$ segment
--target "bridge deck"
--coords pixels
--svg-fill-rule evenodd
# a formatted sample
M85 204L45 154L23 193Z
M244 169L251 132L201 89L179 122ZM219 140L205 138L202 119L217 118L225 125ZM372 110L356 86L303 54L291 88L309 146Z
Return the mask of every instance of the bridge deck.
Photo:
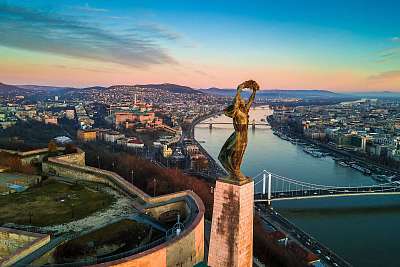
M201 122L197 124L202 125L217 124L220 125L232 125L232 122ZM250 122L249 125L270 125L266 122L260 122L254 123L254 124Z
M271 192L271 201L281 200L298 199L322 198L333 197L353 196L372 195L389 195L400 194L400 186L396 184L397 185L385 186L358 187L338 188L323 189L307 190L295 190L291 191ZM268 195L266 194L259 193L255 195L255 201L258 202L264 201L268 201Z

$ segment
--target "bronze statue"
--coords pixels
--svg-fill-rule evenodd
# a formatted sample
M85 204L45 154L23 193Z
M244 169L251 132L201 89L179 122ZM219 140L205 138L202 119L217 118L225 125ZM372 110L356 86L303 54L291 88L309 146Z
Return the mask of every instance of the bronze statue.
M225 169L229 172L230 176L228 179L235 182L241 183L247 180L246 176L244 176L240 170L241 163L247 146L248 138L249 111L255 97L256 91L259 90L259 86L254 80L249 80L240 84L237 88L237 92L232 104L224 110L224 114L229 117L233 118L233 124L235 131L227 140L220 151L218 158ZM241 91L247 88L253 91L246 104L241 97Z

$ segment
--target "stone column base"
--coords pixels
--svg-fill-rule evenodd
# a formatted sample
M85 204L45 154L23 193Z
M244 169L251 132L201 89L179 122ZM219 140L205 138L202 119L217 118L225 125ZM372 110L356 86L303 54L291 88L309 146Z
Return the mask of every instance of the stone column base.
M253 262L253 218L254 196L254 182L250 180L246 183L240 185L221 180L217 180L214 192L214 199L212 223L208 259L208 265L212 267L251 267Z

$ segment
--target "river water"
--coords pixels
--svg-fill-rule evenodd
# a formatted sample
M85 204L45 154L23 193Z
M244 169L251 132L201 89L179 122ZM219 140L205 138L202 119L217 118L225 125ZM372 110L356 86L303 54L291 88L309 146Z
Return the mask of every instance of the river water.
M384 196L370 196L341 197L320 199L276 201L272 204L280 213L354 265L370 267L383 266L400 266L397 256L400 246L400 228L400 195ZM294 179L317 184L346 186L351 185L366 185L375 183L369 176L365 176L358 171L338 165L330 157L316 158L304 152L302 147L281 139L273 134L272 130L264 126L260 126L254 130L249 129L249 141L242 168L244 174L253 177L265 169L276 174ZM225 141L233 131L233 127L225 125L216 125L210 130L207 125L195 127L195 138L199 141L203 141L202 146L216 159L221 148ZM265 110L252 110L259 117L262 111L265 115ZM215 118L214 121L230 121L229 118ZM260 187L255 190L260 191Z

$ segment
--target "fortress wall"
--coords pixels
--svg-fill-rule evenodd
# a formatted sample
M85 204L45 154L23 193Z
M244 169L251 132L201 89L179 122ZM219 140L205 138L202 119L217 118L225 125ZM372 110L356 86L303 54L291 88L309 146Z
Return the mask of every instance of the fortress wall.
M45 157L48 156L49 152L48 148L41 148L43 149L29 150L31 151L22 152L13 150L1 149L0 148L0 152L8 153L8 154L17 156L21 161L22 164L26 165L31 164L33 160L37 161L38 162L42 162ZM66 149L63 147L58 147L57 150L59 151L63 151Z
M109 185L115 189L119 190L119 187L116 187L115 184L110 182L103 174L84 169L77 168L76 166L81 166L79 165L73 166L69 166L69 163L63 164L59 164L56 162L43 162L42 167L42 171L47 174L52 175L71 178L77 180L93 182L105 184Z
M47 244L50 240L50 236L22 231L13 229L5 228L0 227L0 251L6 253L4 258L0 259L0 266L10 266L19 260L32 253L41 247Z
M79 149L78 150L76 153L70 154L65 155L57 157L57 159L70 163L82 166L85 166L85 153L83 150Z
M159 220L161 215L169 211L179 211L180 214L189 214L188 212L188 208L186 203L183 199L182 201L175 202L164 205L162 205L154 207L147 208L146 207L145 212L150 215L154 218L158 220ZM182 218L181 221L182 223Z
M197 218L187 230L183 237L181 236L177 242L172 242L167 245L167 267L178 266L183 266L187 267L192 266L204 260L204 216L201 216L201 218Z
M191 223L180 235L169 241L144 252L114 261L96 265L94 266L111 266L126 267L124 266L140 267L144 266L149 267L174 267L178 266L187 267L191 267L204 260L204 206L200 198L192 192L188 191L187 193L194 200L195 204L199 209L199 212Z
M153 248L140 253L113 261L96 265L94 266L123 266L172 267L181 266L186 267L191 267L204 259L204 213L205 209L202 201L195 193L189 190L161 196L157 197L151 197L141 190L128 182L116 173L87 166L77 164L66 161L62 157L57 157L49 158L47 162L43 162L42 167L45 173L67 177L74 179L90 181L106 184L124 193L141 198L146 205L155 206L148 209L153 211L155 216L159 216L163 213L172 209L176 209L190 211L190 206L186 203L183 204L179 202L192 201L197 210L193 215L192 221L184 229L180 235L172 239ZM172 202L178 198L182 201ZM164 203L169 201L170 203Z

